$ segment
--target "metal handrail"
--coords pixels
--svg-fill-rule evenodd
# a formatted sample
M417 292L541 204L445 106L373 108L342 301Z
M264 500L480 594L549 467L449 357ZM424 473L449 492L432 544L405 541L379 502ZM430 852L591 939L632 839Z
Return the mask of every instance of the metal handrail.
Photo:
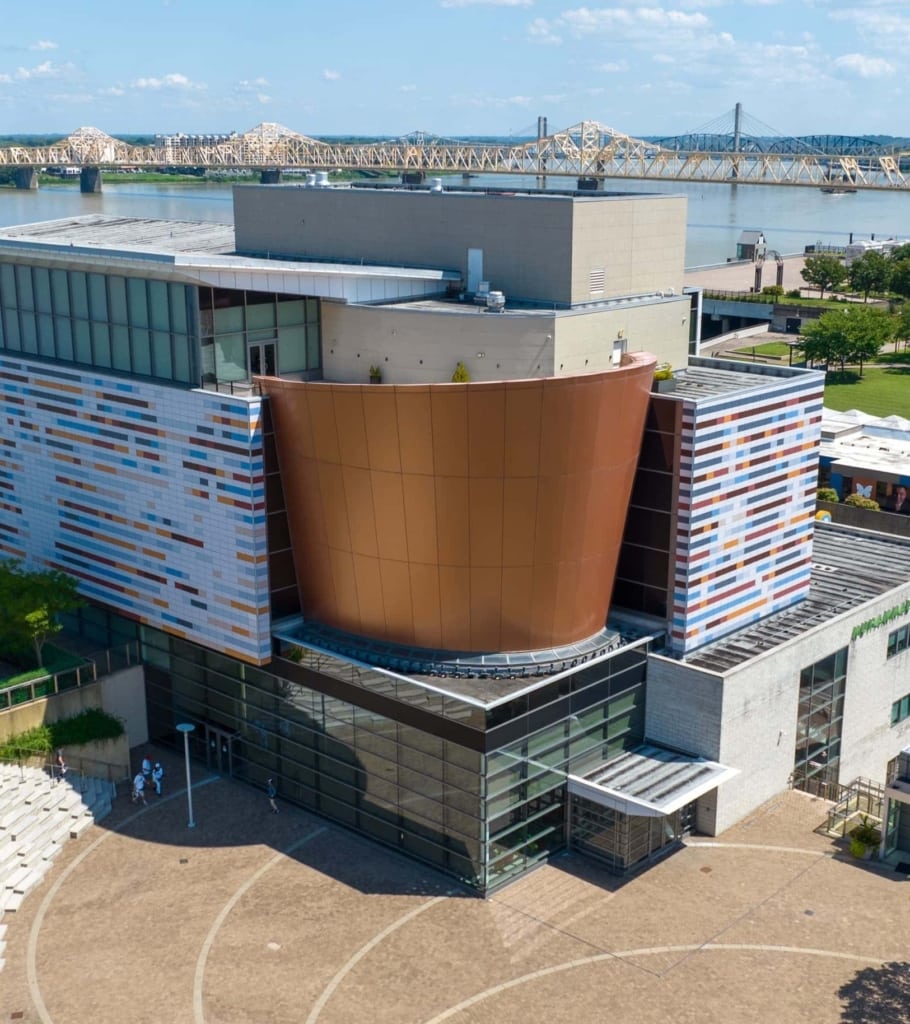
M55 673L51 673L4 688L0 692L0 712L92 683L116 670L111 657L122 651L125 658L125 667L140 663L137 641L129 641L120 647L106 649L86 656L81 665Z
M124 776L122 766L93 757L85 758L78 755L66 761L66 773L61 777L65 779L71 776L78 778L78 792L85 792L87 778L102 778L113 785L128 777L129 771ZM61 776L56 761L45 758L44 752L14 747L15 754L0 754L0 764L15 764L20 770L20 778L24 780L24 767L40 768L52 778L60 780ZM85 767L87 763L104 770L103 776L96 771L86 772Z

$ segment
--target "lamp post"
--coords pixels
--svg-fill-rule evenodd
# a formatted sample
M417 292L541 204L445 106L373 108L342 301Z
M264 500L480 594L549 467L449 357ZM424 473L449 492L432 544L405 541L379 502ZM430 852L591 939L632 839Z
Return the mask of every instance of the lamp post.
M193 811L191 781L188 738L190 733L194 731L195 727L192 723L179 723L176 727L178 731L183 732L187 790L188 812L188 823L187 827L191 829L195 827Z

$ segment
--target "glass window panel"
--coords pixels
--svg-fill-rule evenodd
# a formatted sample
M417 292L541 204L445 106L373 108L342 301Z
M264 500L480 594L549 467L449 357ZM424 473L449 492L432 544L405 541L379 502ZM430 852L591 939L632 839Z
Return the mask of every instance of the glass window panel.
M37 354L37 328L35 320L35 314L32 312L24 311L20 313L19 319L21 334L21 351L28 353Z
M109 329L106 323L93 323L92 329L94 364L100 367L112 367L111 345Z
M110 329L112 350L112 364L115 369L129 371L131 366L129 328L123 325L115 325Z
M1 305L0 308L0 348L5 347L5 342L4 315L3 310Z
M244 326L243 319L243 306L233 306L214 310L214 328L216 334L227 334L242 331Z
M49 358L53 358L56 354L53 325L53 317L47 314L39 314L37 317L38 349L40 354Z
M246 306L246 324L247 330L261 330L267 328L274 328L276 321L275 307L273 302L269 302Z
M305 300L306 308L306 321L309 323L314 323L319 321L319 299L309 298Z
M303 300L279 301L277 308L277 321L279 325L284 325L299 324L305 322L305 305Z
M168 287L170 299L170 311L173 330L178 333L188 333L187 307L188 289L183 285L170 283Z
M18 314L14 311L10 310L6 310L2 312L4 336L3 343L6 348L13 351L19 351L21 347Z
M219 380L225 381L246 379L247 375L246 356L246 349L243 334L216 336L215 346L216 368L216 375Z
M49 272L46 268L40 267L33 267L33 281L35 305L38 311L44 313L52 313L52 308L50 286L50 277Z
M34 309L34 300L32 286L31 267L26 265L18 265L16 268L16 276L18 288L18 304L20 309Z
M73 323L75 347L75 358L77 362L85 364L92 364L92 355L90 325L87 321L76 320Z
M108 286L110 317L112 323L124 325L128 324L126 281L122 276L111 276L108 280Z
M0 264L0 302L6 308L13 309L17 306L16 298L17 292L15 278L15 268L10 264Z
M155 377L170 379L173 371L171 348L171 339L168 333L154 331L151 336L152 368L151 372Z
M190 357L192 340L183 335L177 335L174 340L174 367L172 380L190 383L198 383L193 378L192 362Z
M74 360L72 329L71 321L67 318L57 317L54 324L56 335L56 346L58 358L69 361Z
M321 367L321 351L318 326L309 326L307 329L307 369L317 369Z
M134 373L149 376L152 372L150 331L138 328L132 328L131 335L132 369Z
M91 319L107 323L109 318L108 313L107 296L105 279L102 275L93 273L88 275L89 304ZM101 365L109 365L109 362Z
M70 285L70 290L73 316L87 319L89 315L86 275L82 272L74 271L69 273Z
M308 368L307 357L306 328L302 326L296 327L284 327L279 330L279 346L282 368L284 372L304 371Z
M59 270L53 270L51 273L51 284L54 312L59 316L64 316L68 315L70 311L67 275L65 271Z
M144 279L130 278L126 281L129 299L129 321L132 326L149 327L149 318L146 288L146 283Z
M150 324L155 330L170 331L170 324L167 282L151 280L147 282Z

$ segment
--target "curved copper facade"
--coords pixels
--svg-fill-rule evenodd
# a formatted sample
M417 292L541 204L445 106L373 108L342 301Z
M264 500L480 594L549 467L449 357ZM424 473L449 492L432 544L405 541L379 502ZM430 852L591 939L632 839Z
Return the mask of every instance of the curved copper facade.
M638 353L613 370L581 376L466 384L350 385L265 378L259 380L270 402L303 614L332 627L386 641L444 650L477 652L531 650L570 643L592 635L604 626L644 423L655 359Z

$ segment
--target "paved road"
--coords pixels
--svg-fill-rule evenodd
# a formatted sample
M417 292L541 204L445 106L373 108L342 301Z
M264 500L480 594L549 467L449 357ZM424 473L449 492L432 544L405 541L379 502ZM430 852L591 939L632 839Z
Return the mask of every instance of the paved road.
M467 896L446 878L297 809L270 814L264 794L220 778L194 790L197 829L187 830L185 796L179 792L138 812L123 798L111 818L68 845L43 884L8 921L6 967L0 975L0 1019L46 1024L444 1024L525 1024L536 1021L600 1024L613 1019L645 1024L835 1024L843 1020L840 989L870 979L878 992L894 992L902 983L882 964L910 958L910 884L893 873L841 857L832 842L811 830L823 819L825 805L801 794L785 793L718 840L697 841L623 886L580 857L565 855L487 901ZM847 1018L895 1024L910 1020L910 987L888 1016ZM874 1011L876 996L865 993L863 1006Z

